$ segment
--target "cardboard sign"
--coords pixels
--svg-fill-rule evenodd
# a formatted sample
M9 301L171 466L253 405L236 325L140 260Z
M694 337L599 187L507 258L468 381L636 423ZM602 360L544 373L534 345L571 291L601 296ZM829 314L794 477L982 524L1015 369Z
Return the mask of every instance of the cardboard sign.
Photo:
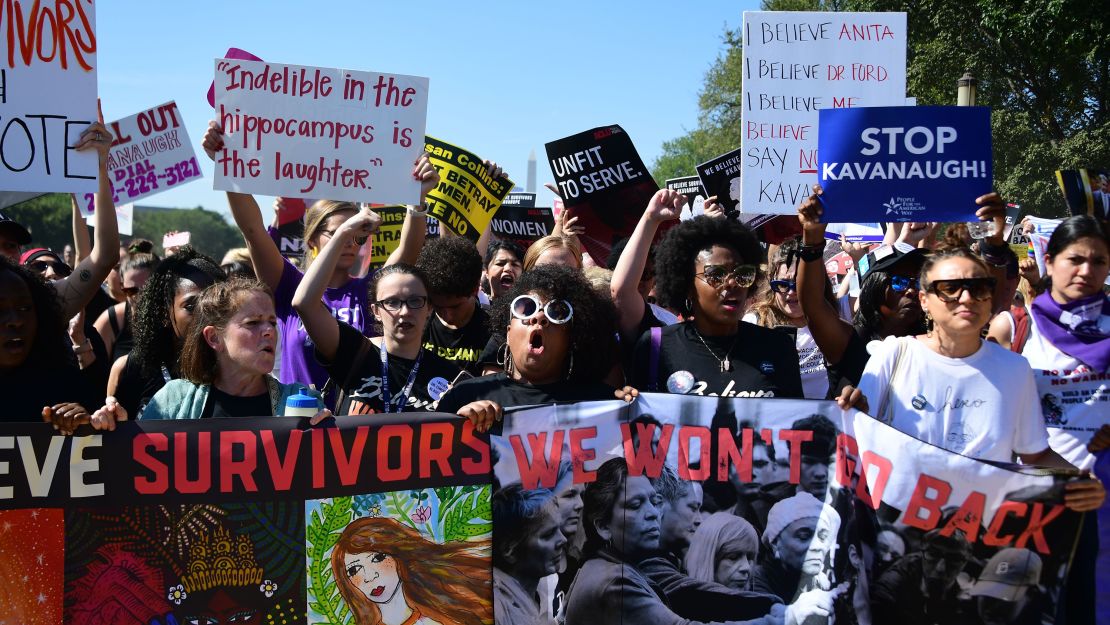
M505 175L494 179L480 157L466 150L431 137L425 137L424 150L430 155L432 163L440 175L440 184L428 194L426 200L429 215L443 223L454 233L476 242L489 224L489 220L501 205L503 199L513 187L513 182Z
M0 72L0 190L23 192L88 192L97 189L98 157L94 149L78 151L72 148L89 125L97 120L97 34L95 28L95 2L91 0L72 2L44 3L13 0L4 3L1 21L6 42L7 62Z
M820 181L823 187L824 220L831 222L875 222L912 221L965 222L975 220L976 198L991 192L993 185L990 114L989 107L880 107L821 111L819 151Z
M175 102L171 101L113 122L107 125L116 138L108 154L108 166L114 202L135 202L154 194L174 188L202 177L192 144L189 139L183 119ZM85 210L90 214L94 211L95 192L84 193Z
M683 208L679 220L685 221L704 214L704 202L709 195L705 191L698 176L686 176L665 180L665 187L673 190L684 195L686 199L686 204Z
M420 184L410 173L422 150L427 106L428 82L426 78L362 71L291 65L245 60L215 59L216 114L225 131L225 149L216 155L214 188L218 190L295 197L311 196L339 200L416 205L420 200Z
M631 139L618 124L593 129L545 144L547 158L565 206L572 216L577 216L586 233L579 238L597 265L605 266L612 244L630 235L652 196L659 188L637 152Z
M526 249L535 241L550 234L554 230L555 219L551 208L545 207L539 207L513 206L503 205L491 221L491 232L498 238L504 240L510 240L520 245L522 249Z
M744 12L742 120L743 130L743 212L759 214L794 214L798 205L811 194L812 185L817 182L818 111L822 109L904 105L906 101L906 14L895 12L872 13L831 12Z

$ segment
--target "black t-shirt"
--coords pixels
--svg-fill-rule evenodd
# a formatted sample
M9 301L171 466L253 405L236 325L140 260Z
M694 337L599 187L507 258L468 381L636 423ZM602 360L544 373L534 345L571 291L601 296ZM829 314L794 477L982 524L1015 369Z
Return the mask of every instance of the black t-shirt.
M426 329L423 341L424 348L443 359L454 363L475 375L480 374L480 357L490 338L489 315L475 303L475 311L466 325L456 330L449 328L433 313Z
M140 411L159 390L166 384L168 371L164 370L149 376L143 374L137 360L130 354L119 377L115 394L116 401L124 408L131 419L137 419Z
M316 358L345 393L343 402L336 411L337 415L381 413L385 411L382 397L381 354L380 349L347 323L339 322L340 336L339 345L334 361L327 363L317 351ZM459 367L427 350L423 350L413 387L402 411L433 411L435 401L460 372ZM416 361L389 354L388 359L389 388L391 400L395 404L407 381ZM362 363L355 363L364 342L368 343Z
M210 388L201 418L223 418L273 416L273 409L271 405L269 392L265 392L259 395L249 396L234 396L219 390L214 386Z
M85 378L75 364L59 363L48 366L39 366L25 363L14 371L0 373L0 392L4 397L4 405L0 415L0 422L42 422L42 407L71 402L80 404L91 414L102 406L102 401L97 403L95 391L90 388Z
M705 346L695 333L693 321L662 327L656 381L649 380L650 363L652 359L651 332L645 332L637 343L634 357L633 386L643 391L667 392L667 381L671 374L680 371L690 372L696 382L688 394L711 396L803 398L798 358L794 342L784 333L740 321L737 335L726 337L703 336ZM719 357L727 354L731 371L722 371Z
M541 405L562 402L614 399L615 388L601 382L589 383L564 381L550 384L534 385L510 379L506 373L496 373L486 376L465 380L456 385L444 396L439 405L439 412L455 413L461 407L474 401L483 400L494 401L506 409L524 406Z

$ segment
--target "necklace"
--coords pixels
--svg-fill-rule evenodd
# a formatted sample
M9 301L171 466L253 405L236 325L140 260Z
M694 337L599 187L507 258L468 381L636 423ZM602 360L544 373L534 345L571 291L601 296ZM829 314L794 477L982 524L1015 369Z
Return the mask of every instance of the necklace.
M711 347L710 348L704 339L696 329L692 327L697 337L701 342L705 348L720 364L720 372L730 372L732 368L731 363L728 358L733 348L738 337L739 332L734 336L733 340L723 357L718 357Z

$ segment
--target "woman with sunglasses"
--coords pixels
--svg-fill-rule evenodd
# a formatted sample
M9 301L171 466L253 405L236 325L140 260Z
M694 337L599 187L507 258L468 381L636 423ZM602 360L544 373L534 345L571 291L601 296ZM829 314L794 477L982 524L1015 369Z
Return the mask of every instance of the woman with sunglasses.
M826 399L830 388L829 373L826 367L824 356L815 342L799 300L796 280L801 239L795 238L783 243L775 252L769 263L768 272L771 277L768 290L760 296L743 320L766 328L784 328L794 335L804 395L806 399ZM824 296L829 305L835 306L836 302L830 283L826 279Z
M992 297L997 283L986 264L967 248L950 248L932 253L922 268L919 298L927 320L927 333L913 337L887 338L868 363L858 390L869 400L872 416L920 440L972 458L1000 462L1012 462L1015 457L1030 465L1072 469L1072 465L1050 448L1032 371L1026 359L980 336L992 316ZM1069 508L1081 512L1098 508L1106 493L1097 479L1068 483L1065 501Z
M258 204L251 194L227 192L229 206L236 225L242 231L257 278L272 289L281 328L282 341L279 377L282 383L300 382L322 388L328 380L328 374L313 357L314 346L291 303L295 291L304 278L302 271L283 256L265 224ZM366 240L365 235L347 239L347 247L339 252L317 300L325 302L333 317L368 335L372 334L367 297L369 277L355 278L349 274L358 261L359 248ZM311 267L343 223L359 214L357 203L319 199L304 211L305 267ZM426 213L410 207L404 222L398 247L386 261L386 265L398 262L414 263L426 233ZM438 184L439 177L425 154L414 163L411 176L421 182L421 198ZM216 152L224 149L224 129L215 121L211 121L202 142L207 155L214 160ZM333 407L335 397L325 394L326 405Z
M613 368L618 354L615 333L615 316L611 302L597 293L578 270L559 265L541 265L522 274L508 294L498 300L491 312L491 325L496 330L504 329L504 344L497 357L503 372L463 381L450 390L439 403L439 410L467 416L485 431L505 408L560 402L611 399L615 390L603 381ZM637 392L626 387L617 391L617 397L631 400Z
M680 223L667 232L656 253L656 294L661 305L684 314L685 322L645 332L636 345L632 378L634 387L662 392L730 397L780 397L801 398L803 394L797 358L792 340L783 333L741 321L750 291L757 281L762 253L756 238L748 228L736 221L702 216Z
M403 263L389 265L374 274L369 289L370 311L381 330L381 337L367 338L351 325L336 319L323 300L329 277L340 257L353 239L366 237L377 228L381 219L368 208L362 208L359 213L338 227L296 289L292 303L315 347L315 355L342 393L335 414L342 415L435 410L436 402L459 373L458 367L423 348L422 337L431 313L426 278L419 268Z

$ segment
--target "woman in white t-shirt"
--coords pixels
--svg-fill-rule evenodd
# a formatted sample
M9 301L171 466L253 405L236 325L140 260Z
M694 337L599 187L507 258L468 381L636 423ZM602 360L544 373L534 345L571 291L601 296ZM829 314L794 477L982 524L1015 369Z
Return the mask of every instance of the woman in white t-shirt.
M1039 401L1049 433L1049 443L1053 449L1075 466L1088 470L1094 468L1097 443L1088 446L1099 429L1110 436L1110 386L1105 376L1110 370L1110 299L1103 293L1102 286L1110 273L1110 246L1106 229L1098 220L1088 216L1076 216L1063 221L1053 233L1046 249L1045 266L1050 288L1029 303L1029 331L1021 351L1034 371Z
M800 239L795 238L783 243L774 254L768 265L769 289L758 297L750 312L742 320L769 328L785 326L796 330L796 344L804 396L807 399L826 399L829 392L829 378L824 357L809 330L807 318L802 310L797 291L796 279L799 257ZM833 306L836 302L830 283L826 280L824 287L825 299Z
M888 338L865 367L859 390L868 398L877 418L910 435L953 452L984 460L1011 462L1015 456L1028 465L1065 468L1073 466L1048 446L1048 435L1037 398L1032 369L1022 357L979 337L991 316L991 301L995 283L983 261L966 248L952 248L934 253L922 266L920 302L927 319L928 334L912 337ZM1082 512L1099 508L1105 497L1105 489L1096 479L1084 479L1067 484L1067 507Z

